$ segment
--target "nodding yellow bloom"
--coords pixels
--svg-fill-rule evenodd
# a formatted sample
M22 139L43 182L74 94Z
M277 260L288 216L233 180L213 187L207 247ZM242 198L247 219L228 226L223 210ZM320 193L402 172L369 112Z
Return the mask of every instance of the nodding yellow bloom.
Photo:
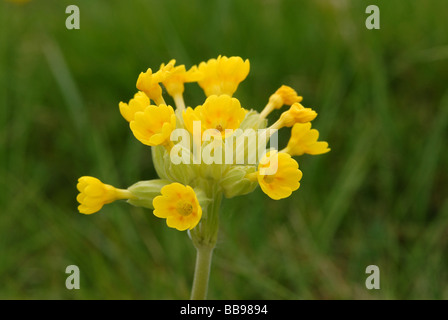
M243 108L238 100L227 95L215 96L215 95L208 97L203 105L197 106L194 110L190 107L183 113L183 117L186 128L193 134L193 121L201 121L201 134L208 129L216 129L221 133L222 137L226 136L225 129L230 129L234 130L238 129L241 123L244 119L247 111Z
M279 109L280 108L284 105L291 105L297 102L301 102L304 98L302 96L298 96L297 92L292 88L288 86L284 85L282 85L275 93L270 96L269 101L273 104L275 109Z
M77 189L81 193L77 196L77 200L80 204L78 207L79 212L85 214L91 214L97 212L102 208L104 204L110 203L120 199L130 199L134 197L128 190L118 189L110 185L104 184L99 179L92 177L88 176L84 176L78 179Z
M247 175L246 178L253 181L257 180L263 192L273 199L277 200L289 197L292 193L300 187L300 181L302 177L302 173L299 169L299 165L289 154L275 151L270 151L262 158L258 166L258 171Z
M142 112L137 112L134 117L134 120L130 122L130 127L135 137L144 144L150 146L155 146L162 145L170 149L173 144L170 140L171 133L176 127L176 117L172 107L162 104L158 106L150 105Z
M153 73L151 68L148 68L146 72L141 72L138 78L136 86L141 91L145 92L146 95L158 105L161 104L165 104L162 94L162 89L160 83L166 79L174 65L174 63L170 62L166 66L162 66L159 71Z
M201 79L202 74L198 70L197 66L194 66L187 71L184 65L174 66L175 60L174 59L169 62L173 65L173 68L169 72L166 77L162 82L168 93L170 95L173 97L183 94L184 90L184 83L192 82L196 82ZM161 69L165 68L165 64L161 64Z
M220 56L216 59L211 59L206 62L200 62L198 69L203 75L203 78L198 82L199 86L203 89L207 97L213 95L218 95L225 94L232 96L239 84L241 82L247 77L250 67L249 59L244 60L240 57L232 57Z
M153 210L154 215L160 218L165 218L168 226L181 231L188 229L193 229L199 222L202 216L202 210L194 191L190 186L185 186L176 182L165 186L161 190L161 195L154 198L153 202L154 212Z
M284 105L290 105L290 106L303 100L303 96L298 96L297 92L292 88L283 84L275 93L270 96L269 101L264 110L260 114L260 118L264 118L275 109L280 109Z
M119 105L119 109L122 116L130 123L133 119L134 121L134 116L136 112L145 111L146 107L150 105L150 101L148 97L144 92L140 91L134 95L134 97L129 102L129 103L120 102Z
M331 150L328 146L328 143L323 141L317 141L319 136L319 132L315 129L311 129L311 123L310 122L306 123L297 123L292 127L291 136L286 148L281 151L286 152L293 156L299 156L304 154L308 154L315 155L327 153Z
M289 110L282 113L279 120L272 125L270 129L279 129L283 127L292 127L296 123L304 123L309 122L315 119L317 115L315 111L310 108L306 108L299 103L294 103Z

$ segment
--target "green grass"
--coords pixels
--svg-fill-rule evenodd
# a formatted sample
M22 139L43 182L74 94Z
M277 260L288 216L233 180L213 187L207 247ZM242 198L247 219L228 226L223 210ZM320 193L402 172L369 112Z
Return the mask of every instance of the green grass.
M100 213L88 216L77 213L76 179L88 174L121 188L156 177L148 148L136 140L118 110L118 101L127 101L134 93L138 73L174 58L188 66L219 55L236 55L250 59L252 70L235 95L245 107L261 110L271 93L284 83L295 88L319 114L313 125L333 150L323 156L303 156L297 159L304 174L300 189L286 200L272 201L258 189L250 195L223 201L220 233L212 267L209 294L211 299L448 299L448 199L448 179L446 143L448 136L448 28L445 15L448 3L436 0L422 2L376 1L381 11L381 29L369 31L364 26L368 1L347 1L348 7L332 7L329 1L200 1L77 1L81 14L81 30L65 29L65 7L73 2L67 1L34 1L22 6L1 1L0 7L0 299L188 299L194 267L195 251L186 234L169 228L149 211L118 202L104 207ZM81 268L81 289L70 291L65 288L65 268L72 263ZM365 268L372 263L381 269L381 290L365 289ZM191 107L204 101L203 92L194 84L187 86L186 101ZM278 136L282 148L289 134L287 129ZM281 113L273 112L271 122Z

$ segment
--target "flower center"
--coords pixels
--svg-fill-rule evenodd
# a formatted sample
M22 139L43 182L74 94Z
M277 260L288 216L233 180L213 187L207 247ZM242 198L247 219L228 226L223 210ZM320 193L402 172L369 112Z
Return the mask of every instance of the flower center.
M216 129L221 132L224 131L224 130L221 124L220 124L216 126Z
M273 182L275 177L273 176L275 175L265 175L264 177L263 175L263 180L267 183L269 184Z
M176 208L178 213L183 216L188 216L192 213L193 209L193 208L192 204L186 201L179 201Z

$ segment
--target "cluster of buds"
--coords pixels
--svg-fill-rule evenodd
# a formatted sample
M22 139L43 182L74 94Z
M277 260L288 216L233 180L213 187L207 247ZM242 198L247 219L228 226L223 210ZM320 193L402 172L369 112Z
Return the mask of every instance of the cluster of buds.
M244 108L238 99L232 97L239 84L247 77L250 67L249 61L238 57L220 56L216 59L211 59L187 70L184 65L176 65L174 60L160 66L156 73L149 69L139 75L136 86L138 91L128 103L120 102L119 109L136 139L152 148L152 159L159 179L138 182L126 189L118 189L92 177L81 177L77 186L80 193L77 199L80 204L78 208L81 213L91 214L100 210L104 204L123 199L133 205L151 209L156 217L165 219L168 226L182 231L189 230L189 235L196 246L206 245L212 247L216 244L220 203L223 197L230 198L253 192L259 185L264 193L274 200L286 198L299 188L302 175L297 162L293 157L305 154L323 154L330 150L326 142L318 141L319 132L311 127L311 122L318 115L315 111L302 105L302 98L290 87L283 85L271 96L261 113ZM206 98L202 105L186 107L183 95L186 83L196 82L204 91ZM277 130L291 126L291 137L285 148L281 150L277 147ZM266 118L273 110L282 108L285 104L290 108L282 114L270 127ZM167 104L163 96L163 87L172 98L175 108Z

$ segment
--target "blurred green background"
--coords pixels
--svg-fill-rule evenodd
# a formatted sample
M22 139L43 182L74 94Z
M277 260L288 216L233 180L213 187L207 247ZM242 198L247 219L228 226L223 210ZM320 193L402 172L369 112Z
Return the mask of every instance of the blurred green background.
M333 150L326 155L297 158L304 175L300 189L286 200L274 201L257 189L254 193L223 202L220 233L212 267L209 292L210 299L448 299L448 154L446 150L448 135L448 48L447 1L293 1L180 0L90 1L34 1L21 5L0 1L0 299L189 299L196 251L185 233L166 227L165 221L154 217L150 211L119 202L105 206L100 213L88 216L77 213L76 184L78 177L89 174L123 189L139 180L156 178L148 148L135 139L118 110L118 102L132 98L138 73L174 58L188 67L221 54L251 59L251 72L235 94L246 108L262 109L271 93L284 83L293 87L304 97L304 106L312 107L320 114L313 124ZM367 265L378 265L381 272L381 290L366 290L365 285ZM381 30L367 30L365 8L376 3L381 11ZM75 263L81 271L81 290L67 290L65 268ZM76 3L80 9L80 30L65 29L66 7ZM188 85L185 96L188 105L201 104L205 97L196 84ZM286 128L279 136L280 147L285 146L290 132ZM274 112L268 119L275 120L281 112Z

